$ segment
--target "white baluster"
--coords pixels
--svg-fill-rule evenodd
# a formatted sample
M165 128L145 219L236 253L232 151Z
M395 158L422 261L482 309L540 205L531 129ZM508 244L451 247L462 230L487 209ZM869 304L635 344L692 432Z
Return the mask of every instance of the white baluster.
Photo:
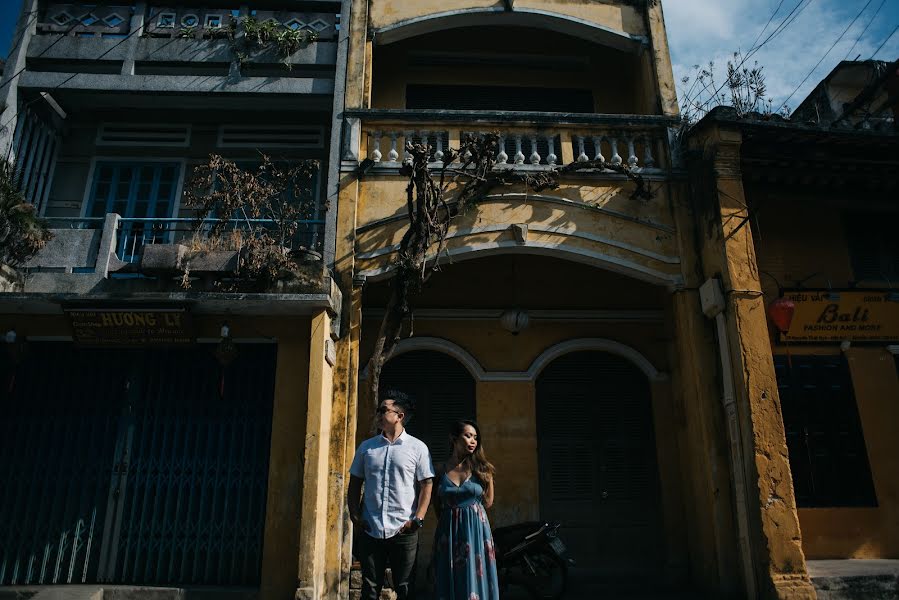
M523 164L525 160L525 157L522 151L522 136L516 133L515 137L516 153L514 159L515 164Z
M602 149L601 145L603 138L602 136L593 136L593 140L595 148L595 155L594 159L595 161L604 163L606 159L602 153Z
M542 159L542 158L538 152L537 145L537 135L533 133L530 137L531 145L532 152L529 158L530 163L534 165L538 165Z
M577 157L577 162L587 162L589 159L585 152L584 137L582 136L575 136L577 137L579 153Z
M633 136L629 136L627 139L628 153L628 165L633 168L638 165L638 159L636 155L635 144Z
M554 146L555 140L553 135L549 135L546 139L547 139L548 147L547 164L552 166L556 164L557 160L557 157L554 151Z
M498 138L499 153L498 153L496 158L497 164L508 164L508 155L505 150L505 135L499 135Z
M619 165L623 162L622 158L618 153L618 143L617 138L609 138L610 145L612 150L611 163L614 165Z
M652 152L652 147L653 141L651 137L645 136L643 140L644 142L644 164L646 168L653 168L655 165L655 161Z
M380 149L382 131L376 131L370 134L372 138L373 149L371 157L374 162L377 163L381 161L382 157L382 153Z
M388 154L388 162L397 162L399 155L397 149L397 144L398 132L394 131L390 131L389 135L391 139L391 148Z
M434 133L436 137L436 151L434 155L435 160L441 163L444 157L442 132L438 131Z

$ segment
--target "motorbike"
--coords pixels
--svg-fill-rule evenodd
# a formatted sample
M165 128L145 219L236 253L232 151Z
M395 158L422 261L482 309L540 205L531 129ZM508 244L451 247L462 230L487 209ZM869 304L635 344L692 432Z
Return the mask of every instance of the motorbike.
M509 586L513 585L523 587L533 600L558 600L563 597L567 586L569 566L574 566L574 561L567 556L567 549L557 534L561 524L542 522L526 522L496 529L493 533L498 574L500 582L501 596L504 596Z

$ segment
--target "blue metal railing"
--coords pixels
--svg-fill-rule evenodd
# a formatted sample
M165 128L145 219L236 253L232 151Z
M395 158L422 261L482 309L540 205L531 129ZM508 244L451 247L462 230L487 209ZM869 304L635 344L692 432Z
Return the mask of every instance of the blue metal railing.
M188 240L197 235L202 239L208 238L213 226L219 223L217 219L207 219L201 222L199 228L197 219L187 218L121 218L119 224L116 252L117 257L124 262L134 263L139 261L143 248L148 245L173 243ZM297 231L288 242L288 249L293 250L302 248L321 251L323 244L324 220L296 220ZM250 235L259 228L275 230L278 222L268 219L233 219L228 222L221 233L235 232Z

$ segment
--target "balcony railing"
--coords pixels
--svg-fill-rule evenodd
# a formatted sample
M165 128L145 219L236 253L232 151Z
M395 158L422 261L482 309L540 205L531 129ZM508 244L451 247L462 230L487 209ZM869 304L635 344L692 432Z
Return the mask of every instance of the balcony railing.
M497 168L527 168L546 169L576 161L581 162L600 160L616 165L627 164L633 169L645 173L661 172L669 166L668 151L669 127L677 122L671 118L622 115L577 115L541 113L484 113L472 111L440 111L437 121L433 112L392 110L348 111L347 117L360 119L362 130L362 158L370 158L376 167L397 167L409 158L404 148L406 141L427 142L434 150L434 163L441 162L448 147L455 147L467 135L494 131L500 135L500 145L496 157Z
M135 272L145 248L150 245L181 243L190 247L195 241L208 240L208 233L215 221L205 221L198 230L196 219L182 218L159 219L147 218L122 218L116 214L109 214L104 218L49 218L52 238L45 248L23 266L30 271L58 271L66 273L95 273L104 276L109 272ZM297 231L288 242L288 250L306 249L321 252L323 244L324 220L302 220L296 222ZM248 236L260 229L275 229L275 221L259 219L236 219L228 222L223 236L238 235Z
M272 21L288 29L307 29L318 34L321 39L330 39L336 36L339 15L333 12L252 9L245 15L241 13L238 2L224 3L231 6L194 7L150 2L146 6L144 16L144 34L150 37L174 38L179 37L220 37L233 22L238 22L242 16L251 16L261 22ZM50 2L36 28L40 34L62 34L80 37L122 37L131 33L132 18L139 10L136 2L120 2L112 5L75 3Z

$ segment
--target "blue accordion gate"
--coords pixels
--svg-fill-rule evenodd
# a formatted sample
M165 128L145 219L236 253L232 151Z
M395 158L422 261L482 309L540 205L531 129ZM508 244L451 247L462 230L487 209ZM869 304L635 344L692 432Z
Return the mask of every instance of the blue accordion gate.
M272 345L240 345L237 359L224 372L212 355L211 347L157 350L83 350L66 343L30 344L18 365L2 357L0 393L0 586L106 582L125 584L250 586L259 584L264 524L276 348Z

